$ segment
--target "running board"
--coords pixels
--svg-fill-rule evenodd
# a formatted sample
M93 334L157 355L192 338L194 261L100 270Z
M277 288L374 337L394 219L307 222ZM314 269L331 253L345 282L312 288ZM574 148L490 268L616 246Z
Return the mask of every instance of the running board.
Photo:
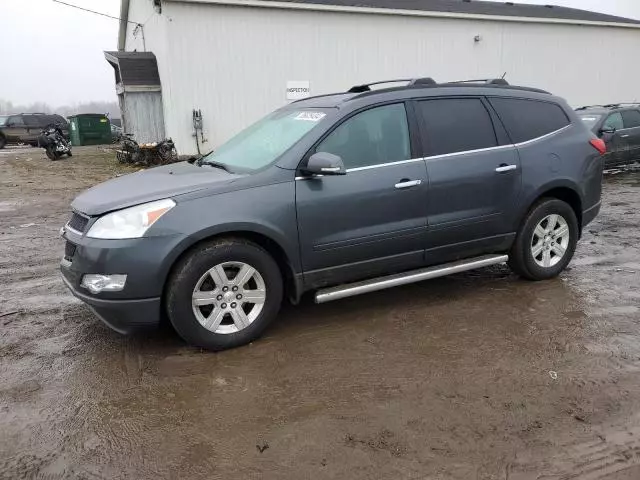
M315 302L319 304L354 296L386 289L430 279L446 276L466 271L503 263L508 262L508 255L487 255L473 258L392 275L320 290L315 294Z

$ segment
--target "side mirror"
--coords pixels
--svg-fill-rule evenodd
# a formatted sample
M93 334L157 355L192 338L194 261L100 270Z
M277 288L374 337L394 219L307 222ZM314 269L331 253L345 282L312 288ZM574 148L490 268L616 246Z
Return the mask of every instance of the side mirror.
M604 126L604 127L600 129L600 133L603 134L613 134L616 132L616 128L614 127L608 126Z
M4 125L7 127L13 127L14 125L14 123L12 122L8 122Z
M306 167L302 170L306 173L313 175L343 175L347 174L343 161L340 156L325 152L319 152L312 155L309 159Z

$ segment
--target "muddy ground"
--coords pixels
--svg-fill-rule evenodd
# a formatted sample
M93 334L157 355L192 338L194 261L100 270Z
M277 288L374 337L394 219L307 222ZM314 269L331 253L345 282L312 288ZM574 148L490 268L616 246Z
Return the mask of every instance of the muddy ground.
M263 340L241 349L214 354L187 347L171 330L127 338L106 329L66 291L56 271L64 246L57 233L68 217L68 203L81 190L121 172L111 153L99 147L76 148L74 158L51 163L38 149L0 151L0 478L271 479L585 479L628 480L640 478L640 169L606 176L603 213L586 231L571 268L557 280L533 284L518 279L502 266L320 306L308 302L296 308L288 307Z

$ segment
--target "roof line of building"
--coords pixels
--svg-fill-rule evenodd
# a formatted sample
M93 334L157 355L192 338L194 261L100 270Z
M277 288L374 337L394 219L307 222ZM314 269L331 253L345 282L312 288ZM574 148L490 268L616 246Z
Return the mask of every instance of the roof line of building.
M304 3L292 1L237 0L164 0L167 1L181 3L214 4L237 6L299 10L323 11L351 13L360 13L409 16L458 19L500 21L527 23L562 24L640 29L640 24L606 21L583 20L558 18L531 17L452 12L390 8L380 8L365 6L352 6L311 3ZM123 0L123 5L129 2L129 0Z

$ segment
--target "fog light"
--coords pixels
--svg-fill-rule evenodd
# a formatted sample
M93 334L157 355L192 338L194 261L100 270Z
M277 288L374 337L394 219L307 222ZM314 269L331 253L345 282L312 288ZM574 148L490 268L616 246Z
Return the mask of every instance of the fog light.
M81 284L81 287L88 289L91 293L95 294L103 292L115 292L123 290L126 282L127 275L119 275L88 274L83 276Z

